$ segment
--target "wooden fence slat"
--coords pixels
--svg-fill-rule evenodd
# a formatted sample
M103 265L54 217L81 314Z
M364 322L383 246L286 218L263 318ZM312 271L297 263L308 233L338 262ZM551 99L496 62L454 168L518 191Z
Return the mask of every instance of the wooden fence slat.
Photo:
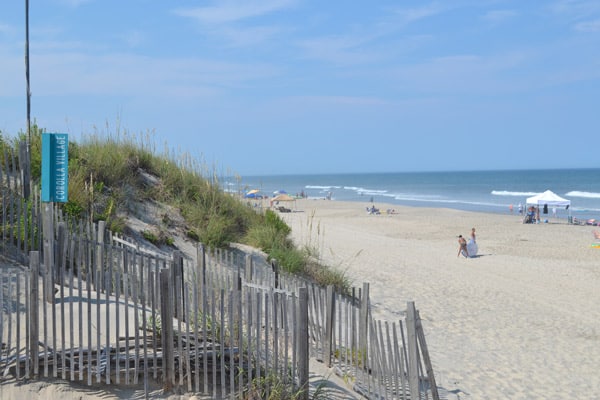
M133 258L132 266L134 273L133 272L134 279L132 279L132 292L134 316L134 351L133 384L136 385L139 383L139 362L140 354L139 315L139 295L138 285L141 277L138 274L141 269L138 263L138 258L136 254L132 252L132 260ZM128 310L132 306L128 304Z
M419 392L419 383L418 360L417 338L416 327L416 311L414 306L414 302L408 302L407 307L407 319L406 323L407 327L407 337L408 357L409 355L408 364L409 365L408 372L410 392L411 398L414 398Z
M172 390L174 381L173 358L173 332L172 305L170 281L170 273L169 269L164 269L160 272L161 304L162 339L163 359L163 374L164 378L163 385L163 390L168 393Z
M30 316L28 319L30 323L29 335L30 339L30 348L32 364L32 373L34 377L37 377L39 373L39 280L40 260L38 251L32 251L30 254L30 279L31 299ZM0 327L0 333L2 330L0 325Z
M16 323L16 341L15 345L16 355L16 361L15 370L17 379L21 378L20 370L21 338L20 331L21 333L21 301L20 301L23 296L21 285L21 277L19 273L15 273L15 286L16 298L17 300L15 305Z
M332 365L332 354L333 342L334 338L333 335L335 331L334 327L335 309L335 294L334 289L332 285L328 285L326 289L325 314L325 330L324 347L324 362L329 369Z
M6 279L6 286L7 308L10 313L12 313L14 305L12 303L12 289L11 274L2 274L2 285L1 290L4 290L4 279ZM12 318L9 318L8 321L7 333L6 346L7 355L5 363L4 370L8 370L9 366L9 355L12 348Z
M305 288L299 288L298 313L298 325L297 329L298 345L298 377L301 392L299 398L302 400L308 400L309 390L309 348L308 325L308 290Z
M74 351L77 347L74 342L75 319L74 316L74 290L75 284L74 279L75 251L75 240L68 240L69 256L69 278L68 276L69 284L69 296L71 300L69 303L69 313L70 317L69 326L69 337L70 359L70 380L75 381L75 364L74 360L75 356Z
M61 321L61 359L62 369L61 378L66 380L66 374L67 370L64 364L66 359L66 326L67 322L65 319L65 300L66 268L66 251L68 243L67 240L66 224L62 222L57 225L58 230L57 241L56 267L59 273L59 289ZM55 365L55 372L58 367L58 365Z
M416 329L418 341L420 346L421 346L423 359L426 367L427 377L429 381L429 386L432 392L432 396L433 400L439 400L439 393L438 393L432 364L426 342L422 325L420 317L418 310L416 312Z
M225 311L226 307L225 302L225 290L221 288L219 299L220 315L219 326L220 324L219 335L219 344L221 348L220 355L220 369L221 383L220 381L221 389L221 398L225 398L227 394L226 379L225 358L224 354L225 344Z
M187 301L183 304L187 304L188 306L184 308L184 313L186 324L186 348L183 354L187 371L187 388L188 392L192 392L192 386L193 372L191 367L190 354L190 349L192 345L192 333L190 328L192 321L190 312L189 301ZM184 289L184 297L189 300L190 290L190 285L186 282ZM193 351L198 352L197 346L195 346Z

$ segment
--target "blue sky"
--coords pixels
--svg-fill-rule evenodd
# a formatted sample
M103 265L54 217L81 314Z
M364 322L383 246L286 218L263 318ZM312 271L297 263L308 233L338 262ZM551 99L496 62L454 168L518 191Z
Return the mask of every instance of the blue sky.
M488 0L440 1L378 1L232 0L228 1L82 0L39 0L30 2L30 45L32 116L46 131L68 133L75 142L85 134L114 134L119 130L140 138L149 135L159 150L165 146L188 153L221 172L241 175L303 173L376 172L585 167L600 167L600 4L597 0L517 1ZM25 24L24 1L12 0L0 4L0 131L10 136L26 129L24 50Z

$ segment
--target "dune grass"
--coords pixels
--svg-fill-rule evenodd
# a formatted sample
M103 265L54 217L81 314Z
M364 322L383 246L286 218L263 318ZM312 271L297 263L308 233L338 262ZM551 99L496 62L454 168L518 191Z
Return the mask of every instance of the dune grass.
M247 244L262 249L285 271L305 276L321 285L334 285L338 292L349 294L351 283L344 273L315 261L315 248L297 249L289 237L291 230L277 214L269 210L261 213L248 206L235 195L224 191L221 186L216 169L185 152L176 152L166 146L162 154L158 153L151 133L140 135L132 135L117 126L112 134L103 134L97 131L82 138L81 142L69 141L69 202L62 204L63 212L74 218L88 218L94 221L105 220L110 231L121 232L126 228L125 215L135 208L135 203L146 199L166 204L180 211L185 221L188 237L211 247L223 248L234 242ZM35 125L31 129L30 155L32 181L40 183L41 175L41 139L42 129ZM23 132L11 140L0 131L0 159L4 165L17 160L4 160L8 148L15 154L19 142L28 139ZM156 232L143 232L143 236L151 236L162 243L170 243L169 234L161 226Z

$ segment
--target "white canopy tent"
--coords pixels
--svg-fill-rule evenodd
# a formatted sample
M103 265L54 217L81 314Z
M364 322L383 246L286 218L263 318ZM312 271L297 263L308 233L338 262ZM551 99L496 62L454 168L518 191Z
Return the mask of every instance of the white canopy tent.
M571 204L570 200L565 199L559 196L550 190L546 190L546 191L538 195L527 198L526 203L528 205L534 205L539 207L543 207L546 205L549 207L565 207L569 212L569 221L571 216L570 204Z

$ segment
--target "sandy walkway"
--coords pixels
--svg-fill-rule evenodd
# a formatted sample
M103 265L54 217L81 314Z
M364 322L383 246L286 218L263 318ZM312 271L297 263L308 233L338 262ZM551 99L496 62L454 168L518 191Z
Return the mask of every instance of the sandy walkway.
M293 228L296 243L318 249L326 263L346 270L356 286L370 282L375 317L389 320L398 319L408 300L414 300L423 320L438 385L459 394L461 398L484 399L567 399L600 398L598 367L600 360L600 249L590 248L593 242L592 227L568 225L564 220L539 225L523 224L518 216L472 213L443 209L409 208L377 204L383 210L395 208L395 215L367 215L364 204L318 200L300 200L296 207L299 212L280 214ZM469 235L471 227L476 227L479 256L471 259L457 258L457 235Z

